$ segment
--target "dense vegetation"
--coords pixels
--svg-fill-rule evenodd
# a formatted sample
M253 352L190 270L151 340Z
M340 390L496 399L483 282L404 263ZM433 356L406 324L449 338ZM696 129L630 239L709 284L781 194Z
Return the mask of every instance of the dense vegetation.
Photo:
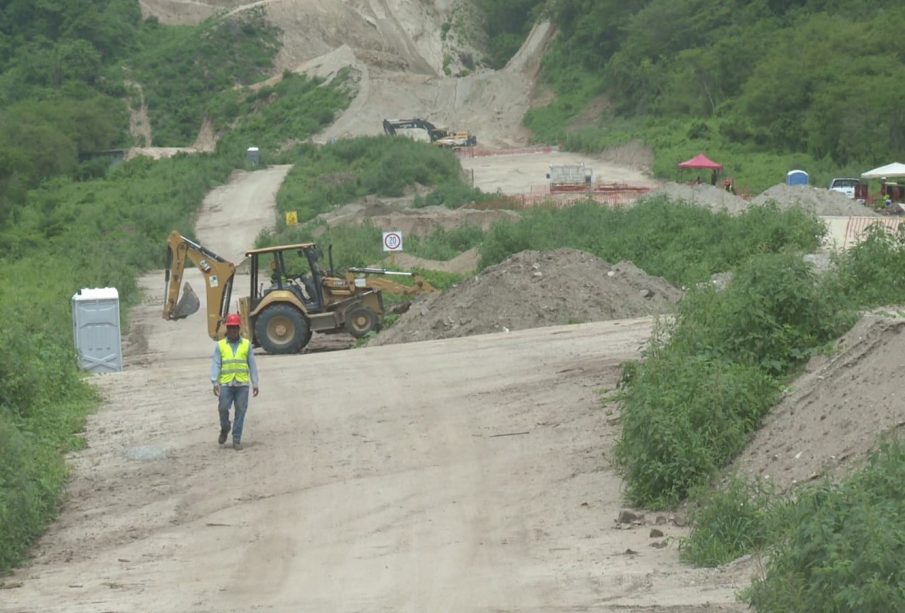
M679 178L674 164L704 150L725 164L741 185L757 191L780 181L791 167L804 167L822 185L834 172L857 173L901 157L905 149L905 119L900 103L905 66L899 35L905 25L905 6L893 0L798 0L794 1L652 0L621 2L613 0L550 0L546 11L561 30L553 51L544 58L542 75L558 95L554 104L530 112L526 122L542 140L562 142L571 148L594 151L631 139L642 139L657 151L659 175Z

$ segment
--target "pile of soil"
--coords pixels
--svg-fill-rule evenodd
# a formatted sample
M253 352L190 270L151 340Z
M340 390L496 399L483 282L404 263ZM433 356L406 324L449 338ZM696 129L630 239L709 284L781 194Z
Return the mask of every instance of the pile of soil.
M789 208L795 206L799 206L820 216L879 216L876 212L860 203L838 192L809 186L791 186L784 184L779 184L770 188L752 200L752 204L762 204L768 201L774 201L782 208Z
M429 295L419 300L390 328L381 333L370 342L379 345L448 338L572 323L641 317L671 312L682 295L681 291L661 278L650 276L628 261L613 266L593 255L573 249L559 249L551 252L526 251L518 253L501 263L486 269L479 275L441 294Z
M813 358L806 370L789 388L789 392L765 419L764 423L745 450L734 462L733 469L741 474L771 480L782 492L824 476L834 478L842 476L861 466L884 434L894 432L905 424L901 408L901 375L905 359L905 318L900 310L887 309L866 313L849 332L837 341L833 355Z
M748 207L747 201L721 188L705 184L683 184L671 182L667 182L658 189L650 192L645 198L649 198L665 196L674 201L683 201L696 206L707 208L715 212L724 210L730 214L735 215L743 213Z
M784 184L777 184L753 198L750 202L721 188L705 184L683 184L670 182L649 193L646 197L666 196L673 200L679 200L715 211L725 211L732 215L742 214L750 205L761 205L773 200L782 209L799 206L820 216L878 216L876 212L860 203L851 199L840 193L808 186L791 186Z

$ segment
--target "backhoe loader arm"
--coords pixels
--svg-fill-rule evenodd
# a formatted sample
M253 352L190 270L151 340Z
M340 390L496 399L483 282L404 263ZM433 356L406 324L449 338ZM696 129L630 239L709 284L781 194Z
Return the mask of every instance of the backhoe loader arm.
M347 269L346 278L349 283L361 287L366 287L374 289L379 289L388 293L403 295L411 295L437 291L425 278L418 274L410 272L394 271L379 268L357 267L351 267ZM399 283L386 278L386 276L403 276L412 278L414 284L410 285ZM381 275L376 278L367 275Z
M198 298L187 281L180 296L180 291L187 260L191 260L203 275L206 289L207 321L209 336L215 340L219 338L221 325L228 313L231 293L235 274L235 265L197 243L173 231L168 238L167 268L165 272L165 286L166 296L163 311L164 319L173 320L182 319L196 312L200 306Z

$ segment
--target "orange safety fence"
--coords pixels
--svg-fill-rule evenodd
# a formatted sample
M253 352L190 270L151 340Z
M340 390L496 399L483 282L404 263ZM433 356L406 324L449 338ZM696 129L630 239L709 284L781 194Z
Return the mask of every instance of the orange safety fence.
M895 234L898 230L903 220L901 217L850 217L846 225L845 238L845 245L851 245L857 243L864 238L864 234L868 227L877 224L882 225L891 232Z
M494 156L513 155L528 154L551 153L559 150L557 146L538 146L536 147L529 147L499 150L485 149L481 149L477 147L463 147L454 149L455 153L460 157L467 158Z
M556 193L550 193L549 186L532 186L529 193L509 195L504 196L497 200L472 205L468 208L493 209L501 208L514 209L525 209L541 207L548 208L567 208L576 204L590 201L616 208L632 204L651 188L626 186L622 189L610 188L606 189L576 192Z

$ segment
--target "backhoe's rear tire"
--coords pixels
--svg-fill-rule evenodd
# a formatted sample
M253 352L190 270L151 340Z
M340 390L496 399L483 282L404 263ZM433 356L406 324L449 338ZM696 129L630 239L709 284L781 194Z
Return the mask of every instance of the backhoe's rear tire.
M298 353L307 343L312 336L307 322L300 312L291 306L278 304L268 308L257 316L255 323L255 336L258 343L266 352L273 354L289 354Z
M347 332L356 338L362 338L370 332L378 329L379 321L377 314L369 308L364 306L358 306L350 309L346 312L344 325Z

